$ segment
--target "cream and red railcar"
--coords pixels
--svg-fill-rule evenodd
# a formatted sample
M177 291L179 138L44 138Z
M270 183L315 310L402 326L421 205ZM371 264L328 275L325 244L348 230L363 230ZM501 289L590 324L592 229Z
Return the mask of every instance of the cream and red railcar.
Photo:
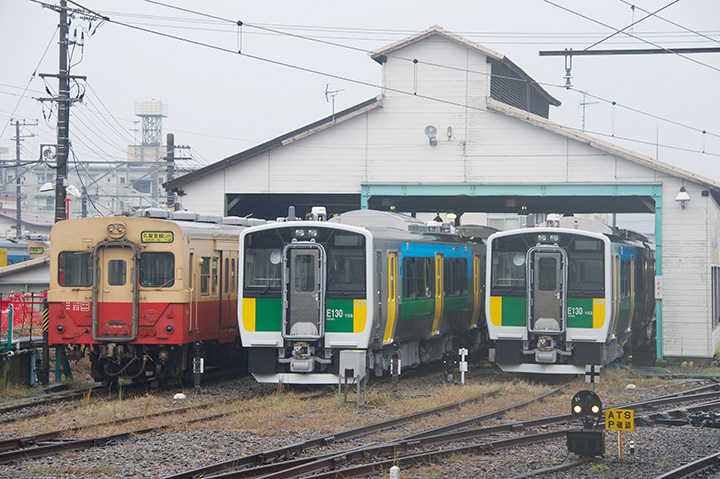
M51 231L51 263L49 301L49 342L54 345L67 345L74 355L88 351L95 380L114 381L120 378L139 380L178 377L190 371L195 356L204 358L208 365L224 361L238 349L237 302L238 236L248 223L246 219L202 216L194 213L151 209L143 211L143 217L104 217L67 220L56 224Z
M488 238L486 293L486 314L489 336L494 342L494 360L504 371L553 374L583 374L587 365L604 365L626 354L654 336L655 315L654 284L654 250L645 237L580 218L569 217L560 219L553 227L533 227L496 233Z

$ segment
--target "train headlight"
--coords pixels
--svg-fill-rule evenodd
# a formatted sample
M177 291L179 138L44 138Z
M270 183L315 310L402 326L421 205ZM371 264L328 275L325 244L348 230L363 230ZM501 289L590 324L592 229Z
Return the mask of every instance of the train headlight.
M174 329L175 328L171 325L167 325L165 329L166 329L167 333L173 333Z
M547 235L543 234L538 234L537 237L537 241L540 242L546 242L547 240Z
M318 230L316 229L309 229L307 233L310 238L317 238L318 236Z
M295 237L300 238L301 238L305 237L306 231L303 229L296 229L295 232Z
M121 223L114 223L107 226L107 230L108 234L111 238L117 239L121 238L125 235L126 231L126 226Z
M550 241L553 242L557 243L559 240L559 235L555 234L551 234L550 237Z
M59 333L63 333L65 331L65 327L61 324L58 324L56 328L57 332Z

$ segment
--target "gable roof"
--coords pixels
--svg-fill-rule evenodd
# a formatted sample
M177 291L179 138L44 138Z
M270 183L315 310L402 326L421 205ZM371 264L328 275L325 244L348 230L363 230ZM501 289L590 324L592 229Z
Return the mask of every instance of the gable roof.
M676 166L672 165L594 137L584 132L558 124L540 116L532 114L526 111L510 106L498 101L490 100L487 105L488 110L516 118L532 125L580 142L610 154L617 156L653 170L667 174L671 176L697 183L710 188L715 198L720 200L720 182L705 177Z
M543 97L551 104L557 107L562 103L552 96L546 91L532 78L519 67L504 55L442 28L440 25L434 25L423 31L393 43L373 52L369 53L371 58L381 64L386 62L388 56L408 46L422 41L434 36L439 36L476 51L486 56L490 62L497 61L509 69L521 79L526 81Z
M363 114L382 105L381 96L363 102L349 108L297 129L254 147L231 156L210 165L177 178L163 184L164 189L174 191L180 189L183 185L194 181L237 164L266 152L283 146Z

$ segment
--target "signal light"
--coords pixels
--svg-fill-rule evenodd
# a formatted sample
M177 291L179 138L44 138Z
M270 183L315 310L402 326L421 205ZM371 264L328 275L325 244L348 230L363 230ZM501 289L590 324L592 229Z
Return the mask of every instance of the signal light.
M592 391L584 390L575 394L571 401L571 414L573 418L580 418L583 422L582 430L567 431L567 440L568 452L577 454L582 457L589 457L600 456L604 454L604 431L596 429L602 413L602 402L598 396Z
M571 404L572 416L576 418L583 418L592 417L599 418L602 412L602 402L596 394L587 390L577 392L572 399Z

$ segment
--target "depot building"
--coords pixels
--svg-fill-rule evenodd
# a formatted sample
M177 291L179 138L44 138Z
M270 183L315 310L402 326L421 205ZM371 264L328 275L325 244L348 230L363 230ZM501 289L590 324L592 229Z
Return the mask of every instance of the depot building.
M436 26L375 51L370 58L383 66L381 95L169 182L165 186L176 193L184 209L220 215L250 215L271 219L286 215L291 204L301 217L314 206L325 205L329 216L358 208L418 212L454 211L460 219L469 212L516 213L645 213L654 217L656 270L657 358L712 358L720 348L720 183L549 121L549 111L560 103L507 57Z

